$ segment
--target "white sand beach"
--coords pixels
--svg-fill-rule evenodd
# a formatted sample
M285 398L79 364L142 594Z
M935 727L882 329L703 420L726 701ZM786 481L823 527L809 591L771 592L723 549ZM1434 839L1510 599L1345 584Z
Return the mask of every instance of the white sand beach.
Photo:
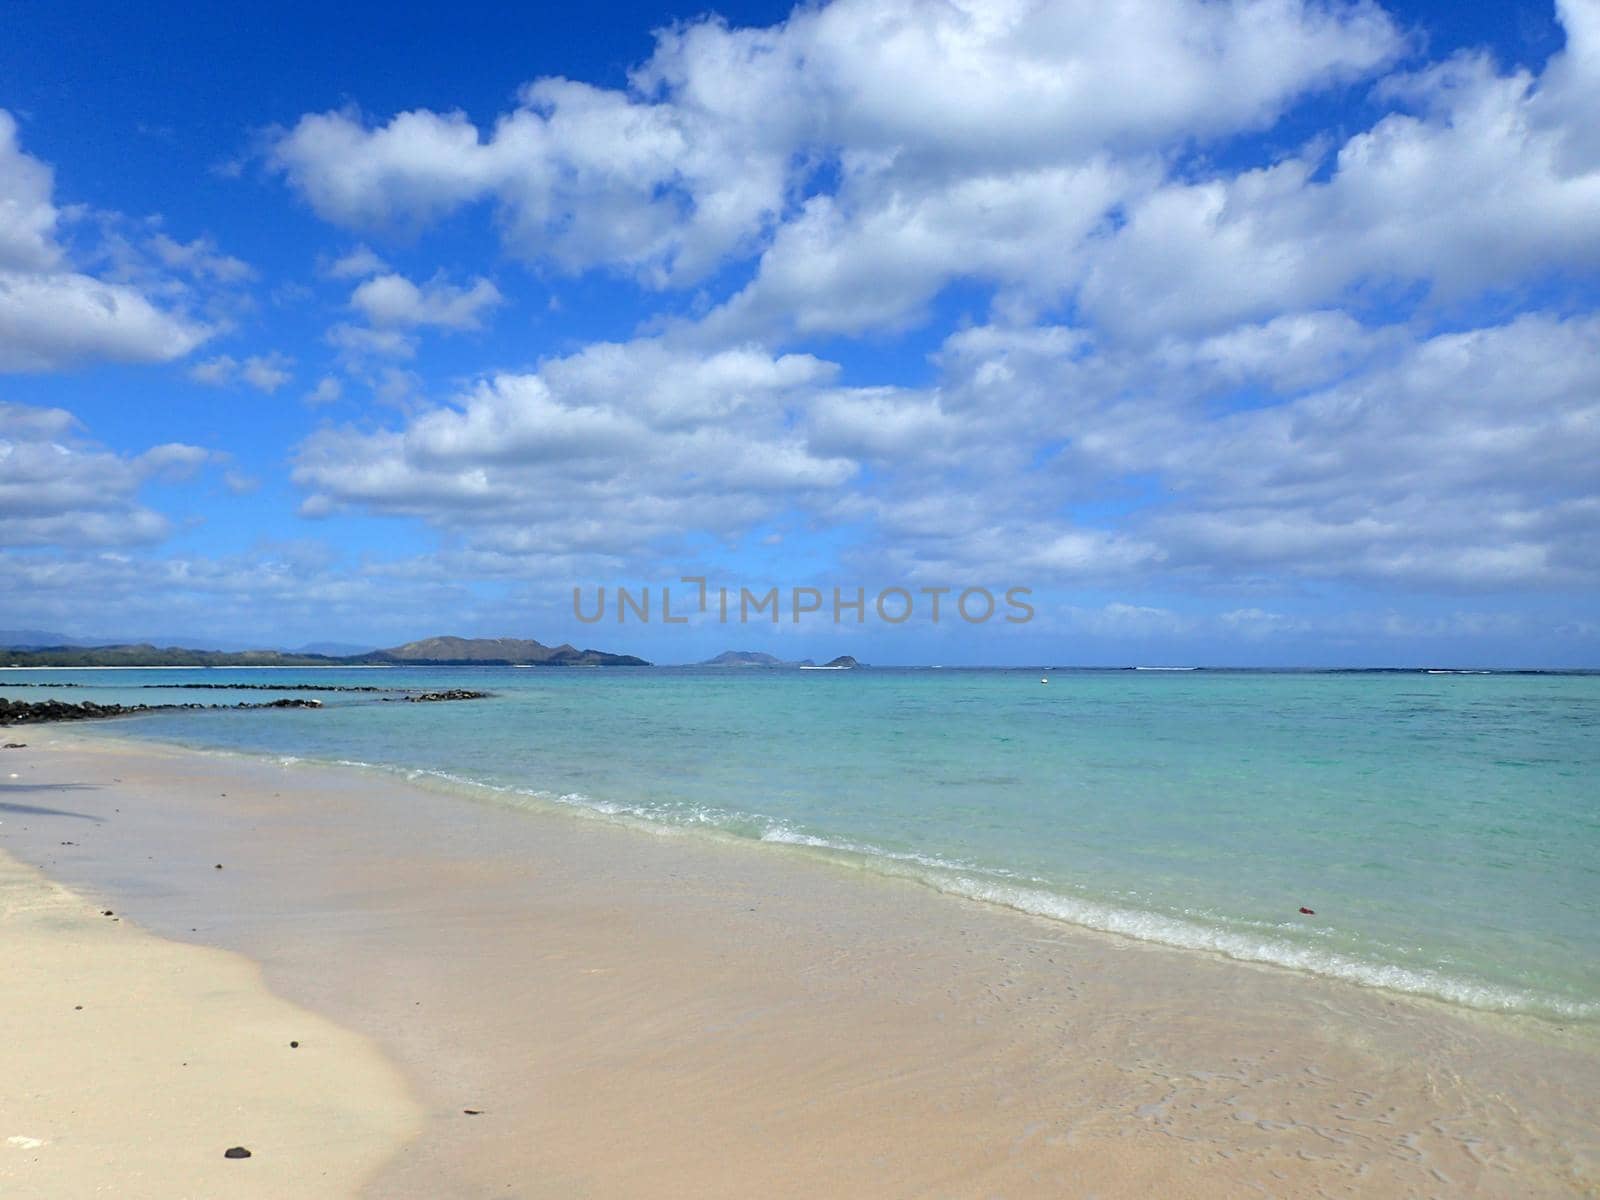
M503 809L374 774L181 751L38 727L1 759L0 850L27 865L5 866L5 1067L0 1072L0 1174L4 1195L514 1197L1463 1195L1519 1197L1589 1195L1599 1183L1600 1052L1588 1036L1546 1021L1500 1017L1071 928L761 847L642 832L597 819ZM253 1149L248 1162L221 1157L235 1143Z
M351 1196L419 1129L421 1114L403 1078L368 1040L270 992L256 965L234 953L155 937L113 910L103 910L0 851L0 959L4 964L0 1018L0 1194L11 1200L46 1200L98 1196L125 1198ZM251 1151L248 1158L225 1157L234 1146ZM20 815L0 802L7 825Z

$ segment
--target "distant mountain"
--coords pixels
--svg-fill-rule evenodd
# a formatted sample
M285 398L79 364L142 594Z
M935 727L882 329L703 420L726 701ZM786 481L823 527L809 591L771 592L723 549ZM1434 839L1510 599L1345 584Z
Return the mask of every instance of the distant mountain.
M580 650L568 644L550 648L535 640L505 638L497 639L466 639L455 637L434 637L361 656L361 661L401 663L411 665L529 665L552 666L649 666L647 661L633 656L612 654L591 649Z
M700 664L704 666L729 667L794 667L802 664L794 662L782 660L773 655L755 651L726 651ZM804 660L808 665L811 660Z
M61 644L41 649L0 649L0 666L46 666L69 667L118 666L183 666L206 667L267 666L353 666L387 664L420 666L455 665L648 666L647 660L565 645L550 648L536 641L515 639L468 639L440 636L388 649L345 655L259 650L227 652L148 644L100 646L74 646Z
M189 666L200 667L257 666L335 665L346 660L313 655L291 654L273 650L232 652L203 650L141 643L133 645L89 646L61 646L30 650L16 649L0 650L0 666L79 667L106 667Z
M204 646L191 645L198 639L171 635L126 635L110 637L76 637L52 631L24 630L0 630L0 648L25 649L49 649L65 647L99 647L145 645L160 646L180 646L190 642L191 649L220 650L244 650L249 648L248 643L232 643L202 639ZM363 651L369 647L358 647Z
M0 646L25 649L32 648L68 646L84 644L61 633L25 629L23 630L0 630Z
M706 666L743 668L786 668L821 669L846 669L860 666L857 660L848 655L840 656L821 666L814 664L813 660L787 661L766 653L750 651L728 651L697 665Z
M297 648L289 653L335 657L351 657L371 653L375 649L369 644L357 644L334 642L312 642Z

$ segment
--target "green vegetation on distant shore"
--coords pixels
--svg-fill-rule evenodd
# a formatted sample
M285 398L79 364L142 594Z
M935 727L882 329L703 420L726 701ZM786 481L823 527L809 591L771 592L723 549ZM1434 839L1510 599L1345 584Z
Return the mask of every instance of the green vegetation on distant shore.
M146 644L91 647L64 646L22 649L0 649L0 667L267 667L404 665L421 666L498 665L556 666L649 666L642 658L562 645L553 648L528 639L470 639L438 637L363 654L343 657L265 650L235 652L211 651Z

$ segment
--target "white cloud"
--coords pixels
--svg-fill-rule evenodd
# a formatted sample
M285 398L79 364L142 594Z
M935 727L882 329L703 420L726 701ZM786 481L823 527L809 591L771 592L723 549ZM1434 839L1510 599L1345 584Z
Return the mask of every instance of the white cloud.
M1443 301L1461 300L1489 288L1512 289L1555 271L1581 277L1600 268L1600 157L1573 156L1571 136L1581 125L1566 120L1575 93L1600 89L1600 64L1576 32L1567 52L1555 58L1542 83L1523 70L1500 76L1484 56L1462 56L1386 87L1383 94L1415 110L1390 114L1340 147L1326 182L1317 178L1321 155L1315 151L1236 176L1167 184L1132 204L1124 227L1090 251L1079 301L1090 318L1121 333L1140 337L1217 328L1283 311L1345 300L1354 288L1398 292L1420 283Z
M63 546L128 545L161 540L171 529L167 518L139 503L138 492L150 480L179 481L210 459L208 451L184 444L164 444L134 456L115 453L83 437L74 419L65 411L0 402L0 546Z
M755 277L701 332L711 341L898 328L921 320L931 299L956 279L996 287L1000 305L1044 310L1071 301L1100 332L1147 341L1421 290L1443 303L1600 265L1600 142L1588 117L1600 95L1600 38L1591 0L1559 5L1568 41L1539 78L1469 54L1381 84L1375 97L1393 110L1331 151L1321 142L1269 165L1237 172L1206 171L1192 148L1269 126L1296 98L1382 70L1403 48L1392 23L1373 5L1164 1L1105 6L840 0L760 30L696 21L663 33L625 92L542 78L491 128L478 129L461 114L412 111L372 127L351 111L308 115L275 142L272 161L324 217L356 228L424 224L474 201L493 200L510 250L572 270L620 265L653 286L695 283L727 260L758 258Z
M752 348L702 355L647 338L627 344L594 346L573 357L546 361L535 374L493 376L477 384L446 407L429 408L396 429L368 432L347 428L321 430L300 446L294 477L308 492L307 512L319 515L338 505L359 505L377 512L421 517L442 529L459 532L478 550L533 558L641 553L688 530L736 530L804 497L822 495L851 478L853 463L811 451L787 425L792 406L831 376L830 366L803 354L774 357Z
M416 227L483 198L496 202L506 243L516 254L575 270L603 263L630 268L651 284L694 282L730 256L752 252L826 166L838 171L841 202L870 221L907 192L952 213L964 203L958 192L999 188L1015 177L1061 170L1070 178L1110 150L1138 157L1180 140L1261 128L1305 92L1372 71L1397 53L1399 40L1387 17L1371 5L1147 0L1115 7L917 0L842 0L826 6L797 8L786 22L764 29L733 29L709 17L660 33L653 56L634 73L627 92L556 78L539 79L522 89L519 106L482 131L459 112L408 111L375 128L350 111L306 115L274 143L270 160L323 217L353 228Z
M261 483L260 479L235 470L230 470L224 473L223 482L229 493L237 496L250 494L260 489Z
M787 508L859 533L852 561L920 580L1005 575L1025 582L1151 580L1233 587L1270 579L1344 579L1423 588L1578 587L1600 579L1600 373L1600 320L1529 315L1500 326L1421 338L1403 326L1368 330L1339 314L1305 313L1197 340L1168 339L1153 353L1096 346L1090 334L1069 329L980 327L953 335L939 359L940 379L928 389L840 387L832 365L803 354L775 357L754 347L715 353L668 338L599 346L543 364L535 375L499 375L389 431L326 430L303 445L295 474L314 513L345 504L423 519L477 548L501 553L643 555L687 530L737 539ZM1237 402L1265 388L1271 403Z
M292 379L292 359L278 352L274 352L264 356L252 356L246 359L240 373L241 380L248 385L268 395L272 394Z
M195 381L209 386L228 387L240 382L270 396L292 379L293 358L275 351L265 355L249 356L241 362L225 354L197 363L189 369L188 376Z
M193 381L209 386L226 386L232 381L238 366L237 360L227 355L222 355L196 363L190 367L187 373Z
M136 289L71 272L32 274L0 272L0 371L44 371L72 366L95 358L132 363L157 363L183 357L211 334L207 327L175 316L156 307Z
M52 202L53 174L49 167L22 152L18 144L16 122L6 110L0 110L0 270L49 271L58 267L62 252L54 239L59 213Z
M313 434L296 449L294 476L312 517L351 508L427 523L459 564L489 576L531 575L598 561L635 567L706 538L729 546L783 524L788 549L819 530L849 565L935 583L976 576L1043 585L1191 588L1227 595L1209 622L1133 600L1075 610L1076 629L1116 636L1332 637L1283 600L1334 583L1394 591L1592 589L1600 579L1600 324L1582 308L1600 263L1600 9L1590 0L1561 3L1568 44L1539 75L1470 54L1378 80L1403 49L1392 23L1372 5L1283 0L1149 0L1123 5L835 0L760 30L700 19L666 30L624 90L540 78L492 125L421 109L373 123L354 111L308 114L274 141L270 160L315 212L355 231L408 232L480 205L509 251L542 271L621 270L647 288L700 288L660 308L633 340L593 345L429 399L427 330L477 330L506 301L485 273L408 279L363 244L316 269L352 292L325 339L338 363L305 397L318 406L364 386L397 411ZM108 328L172 319L123 274L96 280L64 265L48 169L12 148L16 170L0 184L0 276L124 289ZM961 308L989 311L945 336L927 371L904 370L901 342L836 355L873 386L785 343L921 327L950 315L940 295L962 281ZM1285 149L1277 119L1299 101L1353 83L1366 90L1336 136ZM288 384L288 360L222 356L194 366L196 379L273 389ZM231 269L211 242L152 241L129 237L172 270L214 279ZM1510 317L1547 283L1575 280L1548 309ZM64 364L94 352L46 346L31 362Z
M351 297L351 305L362 313L372 325L383 328L431 326L453 330L467 330L480 328L482 313L503 302L499 291L486 279L478 278L468 287L454 287L438 277L420 287L402 276L390 273L370 278L357 287Z
M1103 220L1106 210L1131 191L1143 170L1098 158L1081 164L972 176L919 190L906 190L896 177L856 179L844 197L815 196L779 230L761 260L757 279L706 323L711 332L781 331L790 328L801 334L862 331L921 323L925 306L955 277L981 279L1050 301L1070 285L1076 261L1067 250L1085 240Z
M951 339L937 405L962 431L946 438L965 447L966 495L974 508L1042 521L1049 506L1118 504L1134 479L1143 481L1130 512L1113 517L1124 559L1142 572L1239 582L1256 576L1360 579L1419 587L1545 587L1593 585L1600 573L1600 502L1600 354L1600 319L1527 315L1502 325L1422 339L1401 328L1362 332L1335 319L1308 314L1297 320L1321 331L1322 353L1295 355L1303 327L1276 322L1195 342L1167 341L1161 353L1071 353L1084 343L1071 337L977 329ZM1236 405L1239 388L1282 386L1284 371L1307 391L1291 400ZM1017 560L1044 563L1048 524L1013 542ZM901 473L927 491L913 460L901 458ZM1258 352L1270 346L1289 346L1287 364ZM925 469L948 472L937 449ZM1068 565L1081 536L1063 546Z
M0 371L44 371L73 366L96 358L144 364L181 358L211 334L206 324L156 306L141 290L127 284L99 279L72 269L55 237L60 214L52 202L53 175L49 167L20 150L15 119L0 109Z
M323 268L323 273L332 279L358 279L388 271L388 264L367 246L359 245L348 253L334 260Z
M211 238L199 238L187 244L179 242L164 234L159 234L150 240L150 247L160 261L169 268L224 283L240 283L252 279L255 274L254 269L238 258L221 253Z
M338 563L323 545L304 543L259 544L247 552L224 556L158 555L117 550L62 550L47 558L28 551L0 551L0 609L41 627L113 634L173 634L196 640L207 636L277 647L328 636L329 629L350 630L350 636L393 644L438 628L439 613L450 613L457 627L481 627L480 602L451 566L434 558L394 563Z
M302 398L309 407L321 407L338 402L343 397L343 386L339 378L329 375L321 378L314 389Z
M1192 632L1199 623L1193 618L1165 608L1116 601L1095 609L1072 607L1064 613L1067 629L1103 638L1143 638Z
M371 356L399 359L407 359L415 356L416 344L414 337L394 329L375 329L348 323L340 323L331 327L323 339L350 361L358 361Z

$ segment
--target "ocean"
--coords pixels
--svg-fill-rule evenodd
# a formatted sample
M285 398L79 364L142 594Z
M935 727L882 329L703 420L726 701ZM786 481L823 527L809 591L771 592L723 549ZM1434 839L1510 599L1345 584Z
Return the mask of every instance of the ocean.
M386 692L286 692L324 701L322 710L164 712L72 726L84 735L154 739L204 749L401 773L479 802L532 809L560 808L604 819L763 844L772 852L820 855L985 902L1124 936L1435 998L1468 1007L1600 1026L1600 674L1079 670L445 669L0 671L0 696L22 700L224 703L273 699L271 690L181 689L175 684L334 684L392 689L492 691L489 700L426 704L389 703Z

